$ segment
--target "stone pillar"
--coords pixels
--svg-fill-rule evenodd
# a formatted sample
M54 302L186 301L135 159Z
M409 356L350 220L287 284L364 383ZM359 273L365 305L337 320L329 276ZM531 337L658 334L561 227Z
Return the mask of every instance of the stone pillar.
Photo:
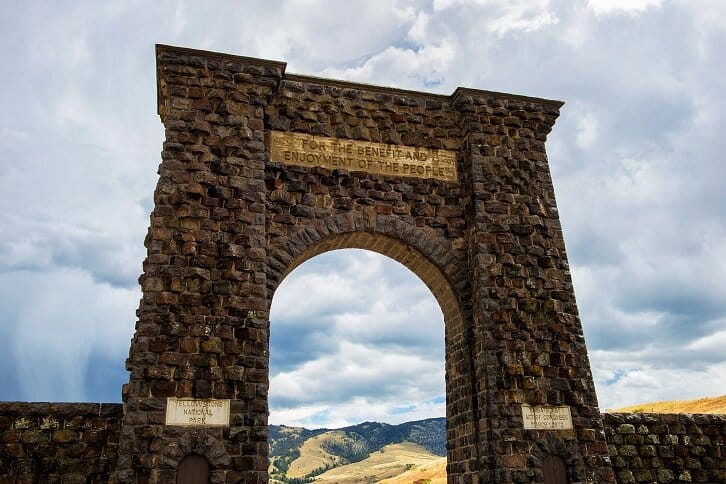
M132 373L123 393L125 409L117 470L112 479L117 482L175 483L176 466L189 452L203 455L211 464L211 482L267 482L268 305L264 265L266 259L264 162L266 158L263 111L281 78L285 64L159 46L157 50L160 113L166 132L150 228L145 242L148 252L140 282L144 292L126 369ZM181 397L232 399L229 428L164 426L166 398Z
M582 330L577 311L544 143L559 113L560 102L514 96L503 97L482 91L459 88L454 95L454 106L459 110L465 141L464 179L471 196L468 209L468 241L473 308L475 377L479 412L480 482L542 482L541 465L547 454L559 455L567 463L570 482L614 483ZM523 430L522 404L537 406L570 406L575 430Z

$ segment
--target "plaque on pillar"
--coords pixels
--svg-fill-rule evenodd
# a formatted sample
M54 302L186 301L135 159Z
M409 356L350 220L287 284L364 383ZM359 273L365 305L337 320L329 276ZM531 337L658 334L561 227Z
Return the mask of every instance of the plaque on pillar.
M209 399L179 398L169 397L167 401L165 425L188 426L199 426L210 427L229 426L230 414L230 399Z
M523 403L522 408L522 412L524 429L553 430L569 430L573 428L570 406L531 406Z

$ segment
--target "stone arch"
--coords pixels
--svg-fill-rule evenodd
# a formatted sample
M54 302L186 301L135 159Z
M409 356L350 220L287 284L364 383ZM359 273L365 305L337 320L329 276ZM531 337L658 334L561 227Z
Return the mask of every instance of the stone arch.
M270 248L268 255L268 298L270 302L275 291L286 275L310 258L331 250L347 248L367 249L387 256L404 265L422 280L432 292L442 310L446 324L463 324L464 318L462 307L469 291L466 270L466 261L457 258L450 243L436 239L429 233L398 218L391 216L368 217L360 213L344 213L327 219L314 222L300 229L287 238L285 243Z
M124 417L114 482L130 484L147 475L152 482L166 482L184 453L198 448L227 482L267 482L267 445L269 309L274 291L287 273L308 258L332 248L357 247L375 250L402 262L429 286L444 311L447 379L448 482L508 482L536 474L538 468L527 451L548 432L522 428L521 405L568 405L576 416L564 451L573 483L586 475L602 482L614 482L575 299L546 156L545 141L559 113L561 102L459 87L449 96L286 74L284 63L157 45L159 109L166 133L146 248L139 317L126 364L131 376L123 391ZM228 428L181 429L163 425L166 398L227 399L231 400ZM326 138L339 154L325 157L302 144L300 136ZM445 164L422 169L421 150L428 150ZM294 152L304 153L305 164L293 163Z
M345 213L311 223L290 235L285 242L268 248L268 271L267 275L268 303L271 304L275 291L284 278L294 269L312 257L331 250L350 248L366 249L385 255L405 266L427 285L440 307L444 317L446 392L447 445L449 474L458 473L478 460L478 449L471 440L472 433L478 441L478 428L475 424L479 416L478 402L475 396L475 376L473 354L473 329L470 325L471 315L467 311L470 294L466 270L467 264L463 251L457 251L446 241L439 240L426 231L393 216L368 217L360 213Z

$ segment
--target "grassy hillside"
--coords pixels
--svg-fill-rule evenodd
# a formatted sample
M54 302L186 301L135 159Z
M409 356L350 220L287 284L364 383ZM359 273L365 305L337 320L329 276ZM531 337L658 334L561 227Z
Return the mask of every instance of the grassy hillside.
M283 482L290 464L300 457L300 449L307 440L327 431L324 429L314 430L310 430L299 427L279 426L271 425L268 429L268 438L270 461L270 466L268 470L272 481L278 481Z
M445 462L446 458L434 455L419 445L408 442L387 445L379 450L372 453L365 459L358 462L334 468L316 477L314 482L337 483L363 483L380 482L388 478L393 478L413 469L423 467L442 460Z
M436 418L396 425L368 422L336 430L319 429L309 430L302 428L282 426L270 426L269 431L270 457L270 466L269 471L272 482L296 484L311 482L319 476L339 467L364 461L391 444L409 443L416 446L428 456L441 457L446 455L446 444L445 418Z
M311 438L304 442L300 449L300 456L290 463L287 473L288 478L298 478L312 477L324 472L329 469L349 462L344 457L331 453L326 450L326 445L342 442L349 440L345 433L340 431L329 431Z
M696 399L695 400L665 401L642 404L625 407L608 411L612 413L638 413L642 412L651 413L697 413L726 414L726 395L717 397Z
M446 465L447 462L445 457L439 457L436 461L422 465L418 465L397 476L379 481L383 484L446 484L447 480Z

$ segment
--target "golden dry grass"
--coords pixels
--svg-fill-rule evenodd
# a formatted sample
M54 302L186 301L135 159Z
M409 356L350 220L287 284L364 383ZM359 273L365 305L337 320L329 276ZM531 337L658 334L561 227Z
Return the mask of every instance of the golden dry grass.
M446 467L446 457L440 457L434 462L420 466L417 466L395 477L381 481L381 484L442 484L446 484L447 480Z
M419 445L409 442L387 445L380 450L372 453L368 458L361 461L332 469L316 477L315 482L348 484L353 483L392 482L386 479L394 478L404 473L409 469L413 469L429 465L443 459L445 469L446 458L434 455ZM398 483L407 481L394 481Z
M611 413L638 413L642 412L651 413L697 413L720 414L726 414L726 395L715 397L703 398L692 400L670 401L663 401L636 405L610 410Z
M292 478L304 476L319 468L331 465L338 465L341 459L337 456L330 454L323 449L321 444L326 441L330 441L345 438L345 433L337 431L330 431L306 440L300 448L300 456L291 463L287 472L287 476Z

